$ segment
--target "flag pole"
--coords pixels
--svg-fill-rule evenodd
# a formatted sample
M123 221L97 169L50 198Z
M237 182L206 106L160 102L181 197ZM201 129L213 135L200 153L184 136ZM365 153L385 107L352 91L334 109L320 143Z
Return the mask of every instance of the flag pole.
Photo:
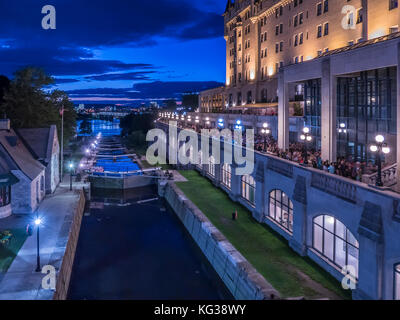
M61 115L61 164L60 168L61 174L61 182L63 179L63 170L64 166L63 163L64 161L63 156L64 156L63 152L64 152L63 148L64 142L64 121L63 117L64 119L63 113L64 115L64 107L62 104Z

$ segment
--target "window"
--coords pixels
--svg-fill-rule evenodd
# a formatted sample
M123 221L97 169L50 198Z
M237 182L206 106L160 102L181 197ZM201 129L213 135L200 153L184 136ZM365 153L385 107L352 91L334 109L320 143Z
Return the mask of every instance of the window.
M249 175L243 175L241 181L242 179L242 197L248 201L252 204L256 203L255 202L255 181L253 177Z
M320 215L313 220L313 248L326 258L331 262L340 268L342 268L347 265L353 267L355 271L354 277L358 278L358 266L359 244L358 242L351 232L347 229L343 223L331 216L325 215Z
M303 33L300 33L299 38L299 45L303 44Z
M303 19L304 21L303 16L303 12L299 14L299 23L300 25L303 24Z
M0 207L3 207L9 205L11 201L11 186L3 186L5 187L0 187Z
M298 44L298 35L295 35L294 38L294 46L296 47Z
M230 189L231 187L231 177L232 175L231 170L232 172L231 166L230 164L224 163L221 169L222 177L222 184L226 186L226 187ZM241 93L240 94L241 96Z
M278 35L279 33L279 26L277 25L275 30L275 34Z
M324 13L328 12L329 8L329 4L328 0L325 0L324 3L324 12L323 10Z
M322 25L319 25L317 28L317 38L323 37L322 36Z
M281 34L282 32L283 34L283 24L280 24L279 30Z
M248 91L247 94L247 104L251 104L252 102L252 91Z
M295 28L298 24L298 15L294 16L294 21L293 24Z
M289 198L283 191L279 190L274 190L270 192L269 199L269 217L279 224L285 230L291 233L293 232L293 205Z
M213 156L211 156L209 157L208 168L208 173L212 176L214 177L215 175L215 160Z
M356 23L358 24L363 22L363 9L359 9L357 12L357 18Z
M320 16L322 13L322 3L318 3L316 8L317 14L317 16Z
M198 160L196 164L197 167L201 169L202 167L202 153L201 149L198 153ZM229 105L232 105L232 94L230 94L229 99Z
M400 300L400 264L398 264L395 266L394 275L394 299L396 300Z
M275 52L278 53L279 51L279 43L276 43Z
M398 0L389 0L389 10L394 10L392 9L398 8Z
M325 23L324 26L324 36L327 36L329 33L329 23Z
M283 50L283 41L281 41L280 44L279 48L280 46L280 52L284 51Z

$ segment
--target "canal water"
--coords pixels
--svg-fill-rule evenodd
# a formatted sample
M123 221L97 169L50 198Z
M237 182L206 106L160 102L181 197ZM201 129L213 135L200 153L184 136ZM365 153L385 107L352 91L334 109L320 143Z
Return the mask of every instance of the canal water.
M164 201L158 198L155 188L147 187L123 192L93 190L90 206L83 219L71 280L68 299L116 299L151 300L155 299L168 300L182 299L207 300L234 299L181 223Z

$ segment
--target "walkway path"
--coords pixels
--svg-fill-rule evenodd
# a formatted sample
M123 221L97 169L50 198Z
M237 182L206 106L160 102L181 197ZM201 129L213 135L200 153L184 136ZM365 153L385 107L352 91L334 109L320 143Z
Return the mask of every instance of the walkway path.
M65 239L63 229L64 222L73 214L79 200L79 194L75 191L69 191L67 187L60 186L53 195L47 196L37 211L43 222L43 224L40 229L40 248L41 268L45 265L59 265L59 261L62 259L65 248L62 244ZM36 230L33 235L28 237L15 259L0 283L0 300L39 300L52 299L53 294L53 290L45 290L41 288L42 279L46 275L39 272L35 272L37 255L36 256L37 245ZM29 221L28 217L23 220ZM0 220L0 227L3 225ZM34 214L31 218L35 218Z

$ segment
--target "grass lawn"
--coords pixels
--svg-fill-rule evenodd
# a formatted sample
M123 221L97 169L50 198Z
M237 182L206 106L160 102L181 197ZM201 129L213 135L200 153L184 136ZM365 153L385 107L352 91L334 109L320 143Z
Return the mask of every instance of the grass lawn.
M10 232L12 233L13 237L11 241L8 245L4 246L0 245L0 272L5 273L18 253L18 252L24 243L27 237L26 230L22 228L17 229L11 229Z
M350 292L342 289L340 283L310 259L301 257L290 248L287 241L267 226L256 221L248 210L239 204L232 201L225 192L213 186L211 182L195 171L179 171L189 181L176 183L179 187L211 221L257 270L280 292L283 297L296 297L303 296L310 299L327 297L331 299L351 299ZM238 215L238 221L232 221L231 215L236 208Z

